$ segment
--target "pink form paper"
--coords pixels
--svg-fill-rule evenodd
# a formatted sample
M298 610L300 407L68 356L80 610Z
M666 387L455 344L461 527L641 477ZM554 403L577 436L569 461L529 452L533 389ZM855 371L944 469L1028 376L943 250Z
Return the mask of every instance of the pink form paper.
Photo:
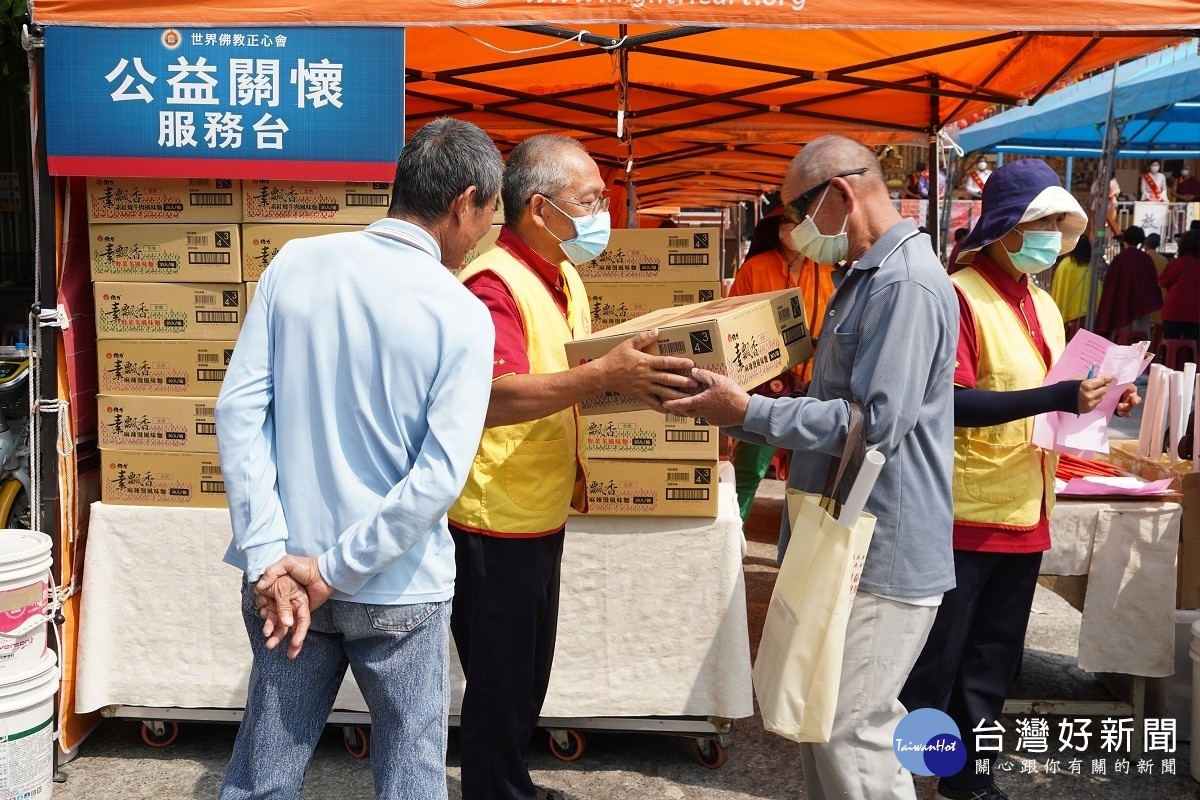
M1153 357L1147 356L1148 342L1120 347L1100 336L1085 329L1079 329L1046 376L1043 386L1066 380L1085 379L1094 364L1096 377L1112 375L1114 379L1099 405L1089 413L1080 415L1067 412L1054 412L1038 415L1034 421L1032 443L1042 448L1087 458L1098 452L1109 453L1108 422L1125 390L1151 363Z

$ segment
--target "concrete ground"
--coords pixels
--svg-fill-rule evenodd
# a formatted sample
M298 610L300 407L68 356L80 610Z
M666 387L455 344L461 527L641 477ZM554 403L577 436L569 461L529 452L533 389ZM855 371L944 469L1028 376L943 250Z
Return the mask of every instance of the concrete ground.
M734 800L807 798L797 755L797 745L765 732L758 717L736 721L725 766L711 771L696 763L690 740L634 733L588 733L585 754L575 763L562 763L549 754L543 733L536 738L531 764L535 781L581 800ZM78 758L60 769L67 782L54 785L55 800L149 800L215 797L236 732L233 725L187 723L172 746L157 751L141 743L137 722L108 719L82 747ZM1049 752L1036 756L1016 752L1015 718L1002 721L1009 734L1001 764L1010 766L998 781L1013 798L1113 800L1158 800L1200 798L1200 785L1190 777L1187 743L1179 743L1175 753L1154 753L1149 774L1133 759L1128 774L1116 774L1119 753L1101 751L1096 719L1090 748L1073 756L1059 752L1058 718L1050 718ZM1031 620L1022 675L1011 696L1044 699L1094 699L1111 697L1094 677L1080 671L1075 662L1080 615L1057 596L1039 587ZM775 577L775 543L784 487L777 481L763 482L748 529L749 548L744 560L752 641L754 649ZM353 760L343 751L340 730L330 727L317 749L309 773L303 800L336 800L373 797L369 760ZM458 741L452 731L447 771L451 798L460 798ZM918 778L918 800L933 799L934 779ZM1120 424L1117 435L1136 436L1137 419ZM1173 759L1174 774L1163 774L1163 759ZM1098 775L1093 760L1103 760L1107 774ZM1057 760L1056 771L1047 770L1046 760ZM1072 774L1072 759L1078 759L1078 774Z

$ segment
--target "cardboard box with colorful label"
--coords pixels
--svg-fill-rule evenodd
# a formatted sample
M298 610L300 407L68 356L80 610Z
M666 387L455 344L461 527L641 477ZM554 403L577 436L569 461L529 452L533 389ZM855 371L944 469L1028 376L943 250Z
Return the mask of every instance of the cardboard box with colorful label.
M94 286L97 338L102 339L170 339L221 340L236 339L244 316L244 291L241 283L215 283L205 284L183 283L96 282Z
M138 451L101 450L102 501L107 504L164 507L203 508L226 508L227 504L224 483L217 454L206 453L182 453Z
M183 224L111 224L97 223L89 226L92 279L96 281L199 282L236 282L241 280L241 244L238 224L205 226Z
M606 516L659 516L716 517L718 509L718 464L716 460L677 460L671 461L598 459L588 464L588 489L589 515Z
M613 229L607 249L596 259L579 266L578 271L586 284L603 282L614 283L644 282L663 283L708 281L719 282L721 277L721 232L719 228L674 228L670 229Z
M191 341L102 340L97 342L98 362L98 386L100 394L139 395L187 397L217 397L235 346L235 341Z
M697 282L668 284L654 283L587 283L591 313L592 331L600 331L633 320L652 311L713 301L721 298L720 282Z
M697 366L729 377L745 389L752 388L812 357L813 349L800 289L778 291L723 299L709 303L657 311L566 344L567 363L577 365L599 358L621 343L643 331L659 328L657 350L660 354L688 358ZM582 414L605 414L646 407L641 402L615 391L584 400L579 406Z
M98 399L98 432L100 449L109 450L143 450L217 453L216 428L214 414L214 397L175 397L120 395L101 395Z
M242 186L242 222L256 222L367 225L387 216L391 198L391 184L384 182L304 182L273 180L244 180Z
M585 426L588 459L717 459L719 454L719 429L701 420L675 415L666 415L650 409L605 415L593 415L580 418L580 424Z
M363 226L355 225L284 224L246 224L242 225L241 274L238 280L257 281L284 244L295 239L308 238L323 235L361 230Z
M193 179L159 178L107 178L87 177L88 222L219 223L237 223L241 221L242 203L241 182L237 180L205 178Z

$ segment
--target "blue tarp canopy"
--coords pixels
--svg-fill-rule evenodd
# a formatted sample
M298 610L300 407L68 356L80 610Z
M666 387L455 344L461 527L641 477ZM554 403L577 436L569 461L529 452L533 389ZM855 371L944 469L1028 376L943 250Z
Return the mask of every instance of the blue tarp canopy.
M1125 121L1117 156L1200 157L1200 58L1194 41L1117 66L1117 85L1113 105L1113 119ZM1045 96L1037 105L1013 108L959 131L959 144L968 152L987 150L1010 153L1088 157L1100 157L1113 74L1107 71Z

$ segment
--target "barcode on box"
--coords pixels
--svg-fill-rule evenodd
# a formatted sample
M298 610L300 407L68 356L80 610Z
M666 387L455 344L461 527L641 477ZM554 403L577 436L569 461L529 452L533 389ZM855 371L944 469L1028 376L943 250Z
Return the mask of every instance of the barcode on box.
M226 265L231 263L231 255L228 253L206 252L194 252L189 254L189 263L203 265Z
M687 472L683 472L672 470L667 470L666 480L669 482L683 482L692 483L692 475Z
M197 369L197 381L208 382L222 382L226 373L224 369Z
M196 321L199 323L229 323L236 324L238 321L238 312L234 311L196 311Z
M707 253L672 253L668 255L668 264L674 266L703 266L709 264L709 258Z
M194 408L194 416L212 416L214 413L215 407L203 405L196 405Z
M702 488L667 488L665 495L666 500L691 501L704 501L709 499L709 490Z
M199 353L197 356L197 362L201 364L214 363L219 363L221 358L219 354L211 353Z
M807 329L803 322L793 326L782 331L784 344L788 346L807 337Z
M777 307L778 322L785 322L791 319L791 314L790 310L786 307Z
M194 206L233 206L233 201L232 194L224 193L194 193L190 195L189 202Z
M390 205L390 199L388 195L384 194L357 194L346 196L346 207L374 207L385 208Z
M682 443L691 442L701 443L710 441L710 432L707 430L667 430L665 433L665 441L670 442L678 442Z
M200 489L201 493L210 494L225 494L225 489L223 480L202 480L200 483Z
M673 298L673 302L676 304L691 304L696 302L696 297L694 294L675 292Z
M194 302L201 305L211 305L216 303L216 296L213 294L207 294L199 293L195 295Z
M659 351L660 355L682 355L685 351L685 342L680 341L678 342L659 342Z
M688 418L682 415L666 414L665 417L666 424L688 424Z
M671 236L668 239L668 247L673 248L683 248L690 249L692 244L690 238Z
M200 436L216 436L216 427L215 423L196 423L196 434Z
M201 475L204 476L221 475L221 470L219 466L207 466L201 465Z
M208 246L208 235L196 235L188 234L186 238L188 246Z

